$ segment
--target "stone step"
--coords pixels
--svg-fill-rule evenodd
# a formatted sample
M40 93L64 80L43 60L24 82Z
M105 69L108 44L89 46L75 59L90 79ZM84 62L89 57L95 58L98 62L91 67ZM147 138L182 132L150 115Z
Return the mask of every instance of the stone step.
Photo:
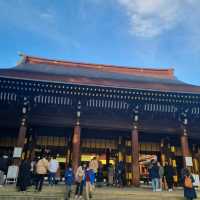
M181 190L177 190L173 192L170 193L166 191L153 193L150 189L138 188L112 188L104 187L102 188L96 188L92 200L134 200L132 199L139 200L183 200L183 191ZM39 192L34 192L34 188L29 188L29 189L26 193L21 192L17 192L15 187L8 187L0 188L0 200L33 200L44 200L48 199L55 200L63 200L64 198L65 187L64 186L60 186L52 187L45 186L42 192L38 193ZM69 199L74 200L74 198ZM71 196L74 197L74 195ZM74 192L74 187L73 190Z

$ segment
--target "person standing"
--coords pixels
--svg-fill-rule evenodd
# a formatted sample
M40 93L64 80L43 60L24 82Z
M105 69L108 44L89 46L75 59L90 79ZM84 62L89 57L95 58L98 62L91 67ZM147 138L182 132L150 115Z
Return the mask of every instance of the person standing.
M85 176L86 190L86 200L90 200L88 199L92 198L92 193L93 189L92 184L94 182L93 178L94 180L94 175L92 174L94 174L93 170L89 168L89 165L87 165L85 172Z
M89 169L90 167L91 171L92 169L95 174L96 177L98 169L99 168L99 164L96 157L93 157L89 164Z
M31 164L29 160L23 160L19 168L19 172L17 182L17 186L19 187L19 191L25 192L27 189L27 187L31 185Z
M174 174L174 170L171 164L167 164L169 163L167 161L164 168L164 176L165 176L168 187L168 191L171 192L173 191L173 185L174 181L173 178Z
M162 190L163 186L162 188L163 184L164 170L164 169L158 161L159 173L159 178L160 176L159 183L159 191L163 191Z
M123 161L119 161L119 162L116 167L116 171L117 185L118 187L122 187L123 185L123 178L124 166Z
M43 157L37 162L36 167L36 171L37 175L35 187L36 191L41 191L42 189L45 175L47 175L48 168L49 164L47 158L46 160L45 156L41 156Z
M59 164L57 160L56 161L56 156L54 155L52 159L51 157L51 161L50 159L48 170L49 168L49 184L52 186L56 184L56 174L58 170L59 166Z
M4 175L7 173L8 169L8 160L7 156L3 155L0 159L0 186L1 188L4 184Z
M192 200L197 198L197 195L195 189L193 185L194 181L194 179L192 175L188 169L185 171L184 180L184 197L188 200Z
M153 192L155 192L159 191L159 178L160 180L159 173L159 168L156 161L153 161L152 164L152 168L151 166L150 170L149 174L150 172L150 177L152 182L152 186Z
M110 164L108 168L108 184L109 186L113 186L114 174L114 169L112 164Z
M66 169L65 174L65 181L66 187L65 200L69 200L71 195L72 189L72 185L74 181L74 175L73 170L71 166L71 165L70 163Z
M86 164L82 164L84 165L80 165L77 169L75 176L76 188L75 195L75 199L80 199L78 200L82 199L83 190L84 184L84 180L85 172Z

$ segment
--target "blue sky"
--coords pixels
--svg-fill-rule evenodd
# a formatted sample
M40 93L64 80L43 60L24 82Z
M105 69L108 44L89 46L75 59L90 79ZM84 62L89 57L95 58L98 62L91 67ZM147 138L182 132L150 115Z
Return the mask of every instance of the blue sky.
M13 67L19 59L17 52L43 57L106 64L111 64L127 66L156 67L162 68L174 67L176 75L179 79L195 85L200 85L200 0L41 0L1 0L0 3L0 67Z

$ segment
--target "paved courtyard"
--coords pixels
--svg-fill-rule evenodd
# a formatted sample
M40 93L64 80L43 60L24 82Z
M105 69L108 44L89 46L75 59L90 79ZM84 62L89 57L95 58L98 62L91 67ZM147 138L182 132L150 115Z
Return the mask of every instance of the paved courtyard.
M149 188L134 188L130 187L124 188L103 187L101 188L96 188L94 193L93 200L133 200L131 199L141 200L183 200L183 190L179 189L175 190L174 192L170 192L170 193L166 191L153 193ZM60 185L60 186L51 187L47 186L46 185L41 193L36 193L33 188L29 188L28 192L23 193L21 192L17 192L15 187L11 186L6 186L2 188L0 188L0 199L5 200L30 200L28 199L35 200L43 200L47 199L56 200L63 200L64 198L64 193L65 189L64 185ZM73 200L74 198L69 199Z

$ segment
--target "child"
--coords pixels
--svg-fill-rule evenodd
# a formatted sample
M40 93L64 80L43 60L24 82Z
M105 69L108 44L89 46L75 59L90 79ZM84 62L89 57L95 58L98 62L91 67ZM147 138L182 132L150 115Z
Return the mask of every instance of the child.
M70 163L66 169L65 174L65 175L66 190L65 199L66 200L70 199L70 197L72 189L72 185L74 181L74 174Z

